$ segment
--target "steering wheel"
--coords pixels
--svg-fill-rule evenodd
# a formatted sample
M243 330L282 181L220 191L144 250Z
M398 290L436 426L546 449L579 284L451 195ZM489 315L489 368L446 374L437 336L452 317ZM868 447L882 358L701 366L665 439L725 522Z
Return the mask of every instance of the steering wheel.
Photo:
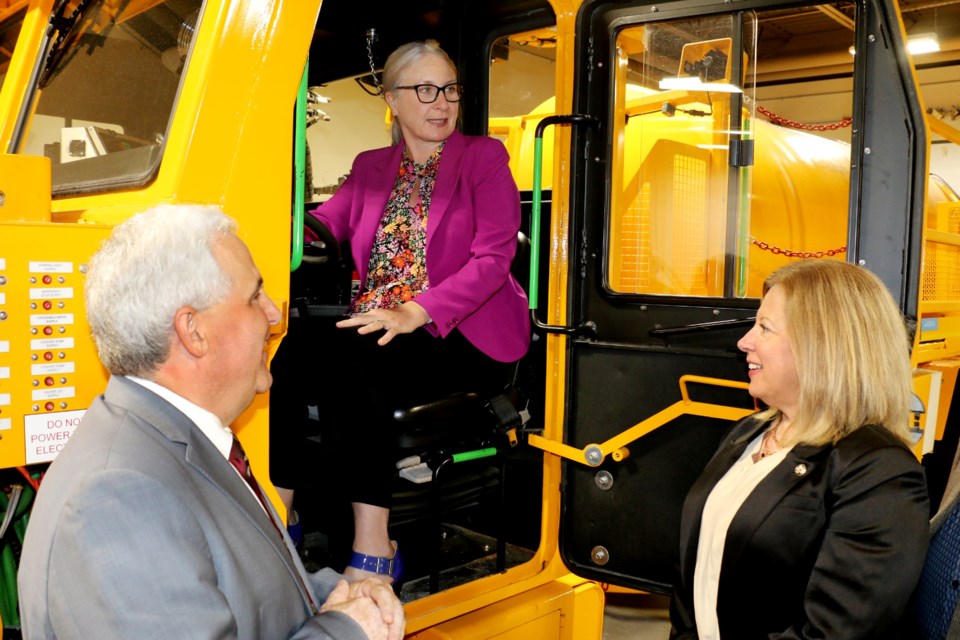
M338 264L341 260L340 244L327 227L310 213L305 213L304 218L304 226L312 231L319 238L304 246L303 262L311 264Z
M351 282L352 264L345 264L342 257L349 255L325 225L307 212L304 216L304 230L309 229L318 238L304 245L300 268L291 273L290 287L292 303L299 308L301 316L319 315L324 316L342 315L351 298Z

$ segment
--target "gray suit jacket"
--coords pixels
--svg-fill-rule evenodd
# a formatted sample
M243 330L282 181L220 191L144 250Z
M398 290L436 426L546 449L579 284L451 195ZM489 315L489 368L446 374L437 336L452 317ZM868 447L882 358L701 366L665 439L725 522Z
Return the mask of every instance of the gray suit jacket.
M366 639L363 629L346 615L334 612L312 616L298 574L322 603L340 576L328 568L308 576L284 531L281 537L241 478L214 446L186 416L151 391L122 377L112 377L104 394L97 398L43 480L28 527L18 574L23 638L143 639L232 638L255 640L290 638Z

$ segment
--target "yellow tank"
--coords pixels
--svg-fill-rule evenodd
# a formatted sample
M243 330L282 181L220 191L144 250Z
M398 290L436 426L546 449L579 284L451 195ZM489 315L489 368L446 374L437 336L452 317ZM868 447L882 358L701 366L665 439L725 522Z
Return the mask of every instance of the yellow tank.
M620 197L612 194L611 201L622 213L612 221L610 241L621 248L610 252L621 260L609 270L613 289L633 293L716 295L724 252L747 255L740 273L741 296L760 297L764 277L793 257L820 257L844 260L846 249L850 148L846 143L758 119L750 121L756 157L746 176L747 184L738 217L749 222L746 232L737 232L737 246L725 247L722 235L727 226L727 136L718 137L717 117L677 114L671 117L658 111L644 113L643 105L662 102L665 93L628 85L624 111L636 113L622 129L623 161L622 177ZM524 117L491 119L491 131L503 139L511 155L511 167L522 191L533 188L535 130L541 119L554 113L554 100L550 98ZM553 134L548 128L543 139L543 190L552 188ZM692 263L686 273L677 270L678 256Z

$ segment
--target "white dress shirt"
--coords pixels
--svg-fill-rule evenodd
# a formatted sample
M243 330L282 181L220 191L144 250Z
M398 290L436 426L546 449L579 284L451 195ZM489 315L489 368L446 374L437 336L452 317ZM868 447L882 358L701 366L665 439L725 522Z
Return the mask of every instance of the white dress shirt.
M217 416L168 389L152 381L133 376L126 376L126 378L148 389L170 403L187 416L214 445L227 461L229 458L232 447L234 435L231 429L225 427ZM244 484L257 501L264 508L259 498L244 478ZM236 474L240 475L239 469Z

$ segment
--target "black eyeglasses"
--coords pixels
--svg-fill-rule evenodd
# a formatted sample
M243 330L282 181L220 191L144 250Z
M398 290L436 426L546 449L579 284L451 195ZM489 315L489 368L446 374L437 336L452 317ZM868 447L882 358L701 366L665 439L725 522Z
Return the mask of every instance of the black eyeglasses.
M398 89L403 89L414 90L417 97L420 102L426 104L434 103L442 91L447 102L455 103L460 101L463 91L463 85L459 83L451 83L442 87L432 84L421 84L395 87Z

